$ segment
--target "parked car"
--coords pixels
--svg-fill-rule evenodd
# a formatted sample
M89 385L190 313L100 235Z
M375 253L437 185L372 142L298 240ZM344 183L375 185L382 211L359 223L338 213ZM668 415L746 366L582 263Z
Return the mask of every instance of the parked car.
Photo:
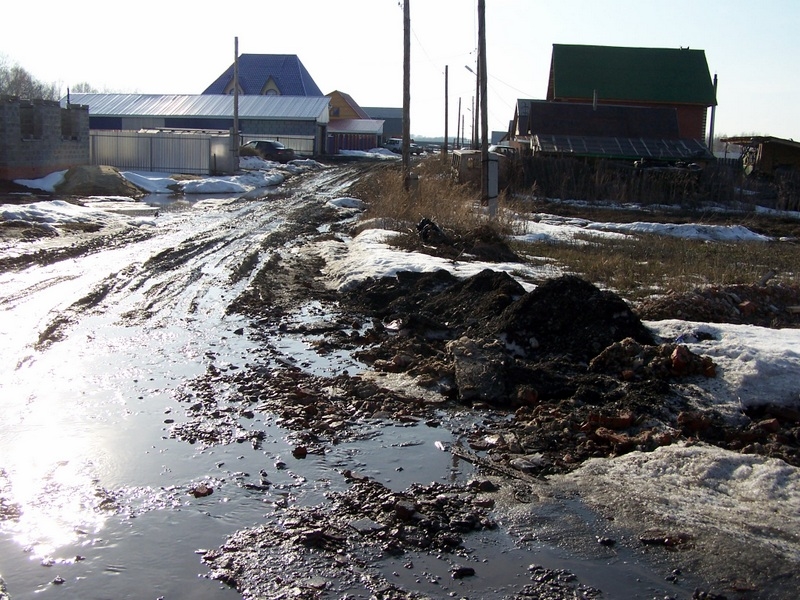
M489 146L488 151L503 155L504 156L511 159L516 159L518 155L518 150L514 147L504 144L498 144Z
M402 148L403 140L400 138L391 138L382 146L385 148L390 150L395 153L402 153ZM409 144L409 151L411 154L418 155L423 153L424 149L412 140Z
M294 150L286 147L280 142L273 140L253 140L244 144L241 148L247 148L255 151L256 154L267 160L283 163L296 159Z

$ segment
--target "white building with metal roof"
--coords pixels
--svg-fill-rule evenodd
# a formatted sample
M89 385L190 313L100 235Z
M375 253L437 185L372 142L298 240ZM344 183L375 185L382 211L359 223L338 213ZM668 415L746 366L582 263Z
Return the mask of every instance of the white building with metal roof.
M239 135L236 139L240 144L255 139L270 139L282 142L301 156L325 155L329 121L329 98L297 96L241 96L234 107L235 97L228 95L86 94L71 94L61 99L62 106L87 106L89 115L90 157L92 164L113 166L120 168L200 174L230 173L238 169L238 154L233 134L235 108L237 113Z
M210 131L230 131L233 126L235 98L229 95L87 94L72 94L62 99L62 104L85 105L89 108L90 131L138 131L144 129ZM324 152L329 116L329 97L267 96L239 96L238 101L238 114L239 130L243 139L263 137L289 142L296 147L300 138L313 142L296 149L305 154L317 155Z

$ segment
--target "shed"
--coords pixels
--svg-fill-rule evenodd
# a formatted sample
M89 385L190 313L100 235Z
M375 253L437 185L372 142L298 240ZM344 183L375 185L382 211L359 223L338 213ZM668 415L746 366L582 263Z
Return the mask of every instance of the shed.
M328 129L327 154L336 154L343 150L356 150L367 151L378 147L383 131L383 121L368 119L338 119L330 122Z
M707 108L717 104L715 91L703 50L660 48L638 48L553 44L547 96L547 101L676 108L680 138L705 140Z
M751 174L771 176L781 171L800 170L800 143L790 140L769 136L741 136L722 138L723 143L735 145L741 147L741 154L742 166L747 174Z
M339 91L335 91L326 95L330 98L330 122L328 128L327 150L329 154L335 154L342 150L359 150L366 151L380 146L382 140L384 121L380 119L371 119L365 110L360 107L350 95Z

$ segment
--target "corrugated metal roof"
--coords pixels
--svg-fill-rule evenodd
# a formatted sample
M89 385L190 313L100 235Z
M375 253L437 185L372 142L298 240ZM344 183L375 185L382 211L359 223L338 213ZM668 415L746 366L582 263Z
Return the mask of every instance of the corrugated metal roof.
M403 108L381 107L361 107L372 119L403 119Z
M628 159L633 160L645 158L660 160L690 160L710 157L709 151L702 142L695 140L677 140L580 136L558 135L534 135L532 144L534 151L549 154L568 154L589 157L601 157L611 159Z
M329 122L328 129L328 133L346 133L369 134L382 135L384 120L362 119L339 119Z
M553 44L547 99L584 99L591 102L595 91L601 101L624 102L658 102L707 106L716 105L715 94L705 55L703 50L660 48L638 48Z
M323 94L300 60L297 55L277 54L241 54L238 59L238 69L239 85L245 95L260 95L264 86L271 77L282 95L305 96L322 96ZM235 65L231 64L203 93L208 94L224 94L226 88L233 78Z
M232 117L234 96L222 95L168 95L146 94L71 94L69 99L72 104L88 105L90 116L117 117L202 117L209 118ZM328 111L329 98L325 97L287 96L240 96L238 114L240 119L272 119L315 120L321 123L327 123L329 118ZM62 105L66 105L66 97L61 100Z

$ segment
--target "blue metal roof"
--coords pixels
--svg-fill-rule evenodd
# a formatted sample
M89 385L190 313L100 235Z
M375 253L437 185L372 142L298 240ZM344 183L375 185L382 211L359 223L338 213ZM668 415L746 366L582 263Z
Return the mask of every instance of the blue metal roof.
M292 96L323 96L321 91L299 59L297 55L275 54L241 54L238 59L238 67L239 85L243 95L260 95L266 83L272 78L281 95ZM234 64L222 73L202 94L225 94L227 86L232 82L234 75Z

